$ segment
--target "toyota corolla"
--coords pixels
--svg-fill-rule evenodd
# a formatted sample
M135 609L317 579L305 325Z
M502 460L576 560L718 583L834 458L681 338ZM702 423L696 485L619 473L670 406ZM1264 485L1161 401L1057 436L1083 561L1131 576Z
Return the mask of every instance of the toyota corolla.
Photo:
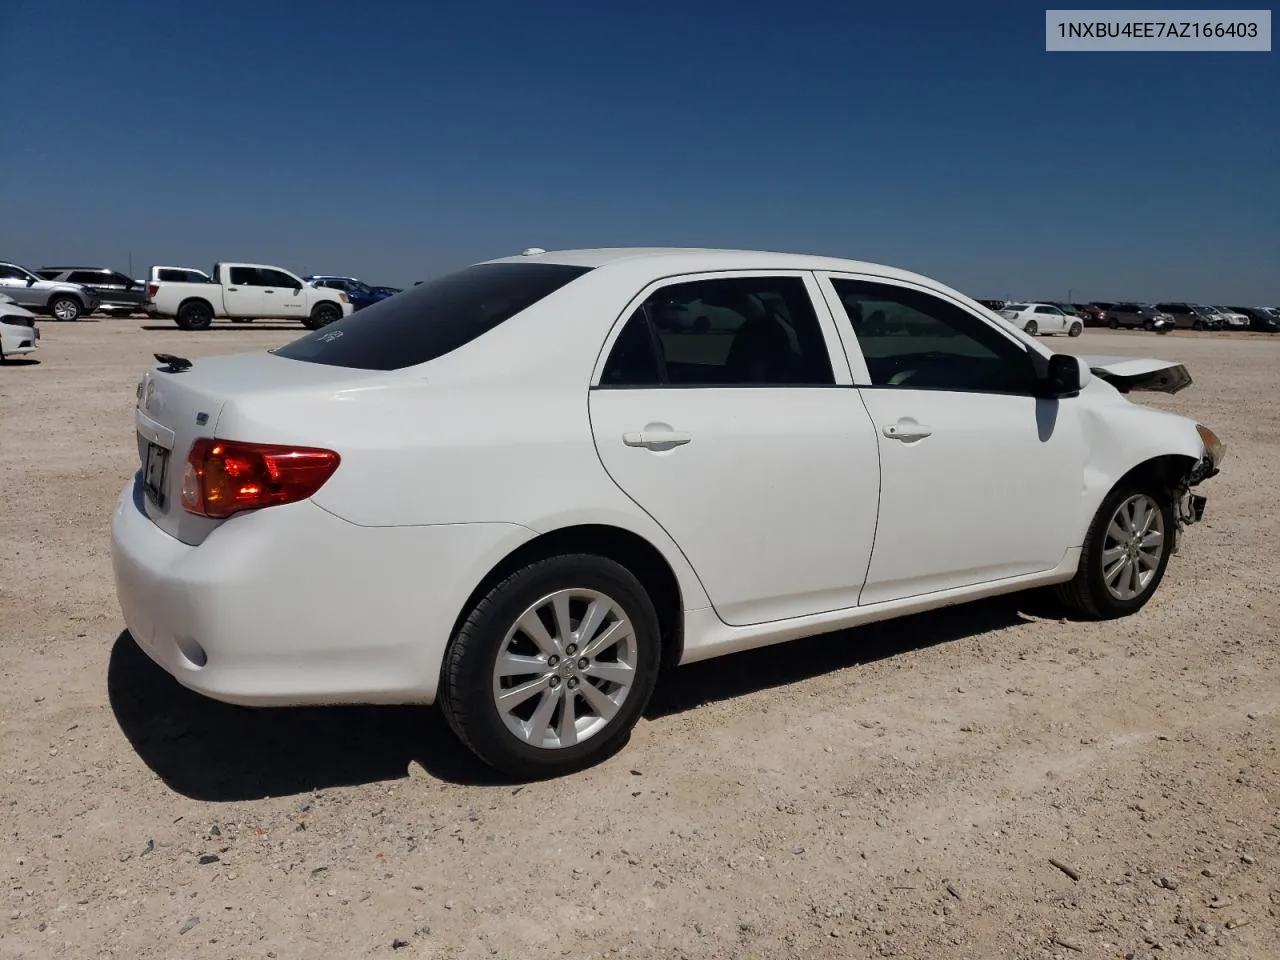
M519 778L561 773L596 761L624 744L663 667L1047 584L1084 617L1104 619L1137 613L1155 594L1184 528L1204 514L1197 486L1220 469L1223 444L1197 421L1131 402L1133 390L1182 390L1191 376L1176 362L1058 355L956 291L920 275L863 262L762 252L656 249L529 252L476 265L419 285L272 351L192 360L161 354L139 383L135 418L139 471L126 483L113 514L113 562L119 602L133 639L187 688L232 704L439 703L456 735L485 761ZM661 322L675 315L708 318L705 324Z

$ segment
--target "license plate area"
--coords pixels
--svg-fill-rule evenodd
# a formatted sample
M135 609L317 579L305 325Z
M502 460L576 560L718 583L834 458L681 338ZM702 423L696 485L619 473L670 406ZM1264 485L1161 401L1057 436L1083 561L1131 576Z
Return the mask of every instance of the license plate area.
M145 450L143 469L144 490L147 497L153 504L162 509L166 506L166 489L171 451L155 443L143 438L146 445Z

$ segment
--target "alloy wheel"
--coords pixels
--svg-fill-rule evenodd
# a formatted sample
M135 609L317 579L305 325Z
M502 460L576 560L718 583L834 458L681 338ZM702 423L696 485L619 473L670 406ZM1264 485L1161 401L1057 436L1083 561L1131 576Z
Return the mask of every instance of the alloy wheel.
M1106 531L1101 557L1103 583L1110 595L1119 600L1131 600L1146 592L1158 570L1165 550L1166 534L1162 507L1148 494L1135 494L1122 502L1113 514Z
M635 628L620 604L600 591L576 588L556 591L531 604L507 631L493 665L492 694L497 711L508 731L532 747L555 750L573 746L602 732L618 713L635 685L639 660Z

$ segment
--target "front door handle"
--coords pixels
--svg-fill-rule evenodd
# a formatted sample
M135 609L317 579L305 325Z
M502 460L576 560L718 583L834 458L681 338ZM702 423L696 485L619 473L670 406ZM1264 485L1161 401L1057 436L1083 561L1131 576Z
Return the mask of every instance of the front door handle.
M885 437L909 443L932 436L932 427L919 423L911 418L901 418L897 423L884 426L882 432Z
M626 446L660 450L687 444L692 440L692 435L686 431L666 430L647 430L623 433L623 441Z

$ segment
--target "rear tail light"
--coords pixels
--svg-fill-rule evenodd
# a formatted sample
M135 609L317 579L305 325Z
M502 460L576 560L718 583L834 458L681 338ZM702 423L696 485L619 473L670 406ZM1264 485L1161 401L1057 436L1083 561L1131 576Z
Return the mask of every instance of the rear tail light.
M317 448L248 443L201 437L192 445L182 479L181 500L183 508L189 512L214 518L226 518L238 512L305 500L315 494L337 469L341 459L335 451Z
M159 283L153 283L148 283L147 291L148 299L153 299L158 292L159 288Z

